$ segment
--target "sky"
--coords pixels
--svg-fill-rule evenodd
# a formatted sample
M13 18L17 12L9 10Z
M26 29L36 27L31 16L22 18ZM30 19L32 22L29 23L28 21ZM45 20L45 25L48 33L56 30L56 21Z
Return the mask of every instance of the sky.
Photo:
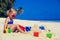
M17 10L19 7L23 7L24 11L23 14L17 14L16 19L31 20L60 20L60 0L16 0L14 4L14 8Z

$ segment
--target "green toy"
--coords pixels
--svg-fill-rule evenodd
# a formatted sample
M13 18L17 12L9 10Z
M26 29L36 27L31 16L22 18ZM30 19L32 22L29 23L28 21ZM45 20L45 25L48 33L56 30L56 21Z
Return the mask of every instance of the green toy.
M12 33L12 31L9 27L8 29L8 33Z
M5 29L6 33L8 33L8 28Z
M45 35L49 38L52 38L52 35L51 30L48 30L48 33Z
M48 33L45 35L49 38L52 38L52 33Z

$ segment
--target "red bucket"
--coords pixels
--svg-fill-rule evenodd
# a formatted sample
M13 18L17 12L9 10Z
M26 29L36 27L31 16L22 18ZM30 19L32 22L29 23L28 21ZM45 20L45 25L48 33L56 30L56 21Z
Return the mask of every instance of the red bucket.
M39 32L35 32L34 31L33 36L38 37L39 37Z
M20 25L19 24L19 28L25 32L25 27L24 27Z

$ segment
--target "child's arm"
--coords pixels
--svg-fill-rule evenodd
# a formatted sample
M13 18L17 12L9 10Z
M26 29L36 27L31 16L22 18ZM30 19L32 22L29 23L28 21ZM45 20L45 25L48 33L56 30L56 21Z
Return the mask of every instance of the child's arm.
M4 29L6 29L8 25L7 26L8 21L8 17L5 21L3 33L6 33L6 30Z
M5 21L4 27L4 31L7 27L8 25L8 17Z

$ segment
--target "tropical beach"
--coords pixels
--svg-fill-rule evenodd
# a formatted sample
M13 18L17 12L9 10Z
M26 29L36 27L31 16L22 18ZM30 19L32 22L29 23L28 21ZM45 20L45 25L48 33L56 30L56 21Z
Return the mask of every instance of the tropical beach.
M60 28L60 0L0 0L0 40L60 40L60 30L59 32Z

